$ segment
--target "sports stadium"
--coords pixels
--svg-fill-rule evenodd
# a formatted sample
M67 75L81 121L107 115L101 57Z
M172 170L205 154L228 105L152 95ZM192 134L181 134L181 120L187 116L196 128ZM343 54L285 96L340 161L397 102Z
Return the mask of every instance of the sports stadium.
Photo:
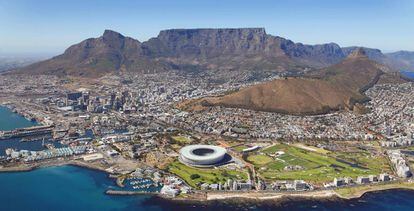
M191 145L183 147L180 151L180 156L179 158L182 163L193 166L206 167L217 165L223 163L227 154L227 150L223 148L218 146L208 145Z

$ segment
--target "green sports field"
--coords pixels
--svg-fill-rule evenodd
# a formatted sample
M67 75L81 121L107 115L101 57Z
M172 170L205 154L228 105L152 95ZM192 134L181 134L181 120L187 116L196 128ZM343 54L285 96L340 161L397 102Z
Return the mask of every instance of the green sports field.
M198 168L190 167L179 162L180 161L176 161L169 164L168 171L178 176L184 180L188 184L193 187L197 187L196 183L209 183L209 184L222 182L223 183L227 181L227 179L234 179L247 180L247 173L242 171L223 169L202 169ZM193 179L191 178L192 175L197 175L200 177Z
M390 168L385 157L379 156L375 157L364 151L352 153L336 153L332 152L326 153L320 153L313 151L307 150L290 145L284 144L278 144L262 150L257 154L249 155L246 160L254 165L261 177L268 180L289 180L302 179L310 182L319 183L332 181L336 177L353 177L354 179L358 176L374 174L376 175L383 172L389 172ZM283 170L287 166L300 166L303 170ZM276 152L284 152L276 156Z

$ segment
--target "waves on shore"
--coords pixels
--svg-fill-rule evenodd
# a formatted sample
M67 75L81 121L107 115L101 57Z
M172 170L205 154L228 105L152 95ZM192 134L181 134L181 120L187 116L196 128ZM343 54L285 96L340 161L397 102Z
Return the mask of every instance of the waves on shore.
M172 201L165 201L164 199L156 198L149 199L146 203L149 204L161 204L163 208L174 210L197 210L199 211L208 210L287 210L291 211L298 210L355 210L359 211L396 210L414 210L414 202L412 199L414 196L414 191L410 190L405 190L395 189L393 190L388 190L372 192L364 194L361 198L355 199L342 199L338 197L334 197L314 199L310 198L284 197L282 199L270 200L238 199L214 200L216 201L200 202Z
M120 196L104 194L106 190L117 185L105 172L70 165L41 168L26 172L0 173L0 184L2 188L0 195L0 201L3 210L119 210L242 210L361 210L365 211L376 210L414 210L414 191L404 190L388 190L364 194L361 198L348 200L334 197L316 199L294 198L285 197L275 200L231 199L202 202L166 200L161 198L147 195Z

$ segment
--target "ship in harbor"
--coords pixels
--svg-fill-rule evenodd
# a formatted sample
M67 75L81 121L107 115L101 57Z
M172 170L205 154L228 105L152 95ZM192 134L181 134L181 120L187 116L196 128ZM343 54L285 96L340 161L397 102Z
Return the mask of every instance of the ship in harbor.
M44 135L51 135L53 131L54 125L48 125L46 126L36 126L24 128L15 129L15 130L4 131L0 131L0 140L15 138L19 138L26 137Z

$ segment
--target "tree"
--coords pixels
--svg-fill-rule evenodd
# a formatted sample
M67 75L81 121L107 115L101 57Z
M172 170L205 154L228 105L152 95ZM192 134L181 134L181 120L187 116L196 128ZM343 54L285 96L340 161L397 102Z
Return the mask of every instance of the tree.
M200 175L196 174L193 174L189 177L193 180L200 178Z

